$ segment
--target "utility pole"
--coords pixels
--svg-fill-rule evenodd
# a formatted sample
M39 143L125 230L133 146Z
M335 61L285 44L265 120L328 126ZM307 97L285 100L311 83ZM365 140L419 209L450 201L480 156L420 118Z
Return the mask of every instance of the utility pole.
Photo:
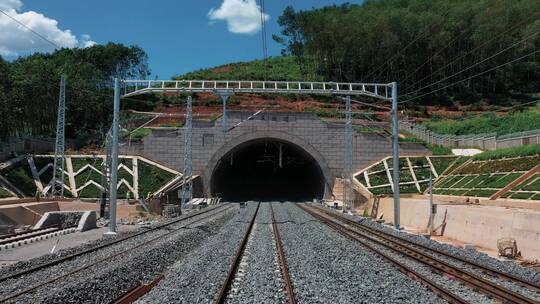
M394 212L394 225L396 229L400 229L400 211L399 188L399 147L398 138L399 134L398 121L398 91L397 82L392 82L392 111L391 109L392 117L392 146L393 168L393 178Z
M51 186L49 196L54 197L64 197L64 170L65 148L65 113L66 109L65 102L65 90L66 80L64 75L62 75L60 81L60 88L58 108L56 133L55 150L53 169L53 178L51 182Z
M192 97L188 96L187 102L186 119L184 130L184 149L183 172L183 179L181 201L181 206L184 206L187 202L191 201L193 194L192 192L193 188L192 176L193 172L192 163Z
M353 163L353 141L352 118L352 111L351 100L350 96L345 97L346 105L346 112L345 135L345 157L343 177L344 186L343 189L343 203L347 210L351 208L352 193L351 188L351 179Z
M112 144L110 164L110 172L111 176L109 196L109 212L110 216L109 225L109 232L106 234L116 234L116 218L117 196L117 191L118 159L118 148L119 126L120 98L120 81L117 77L114 80L114 97L113 114L112 137Z

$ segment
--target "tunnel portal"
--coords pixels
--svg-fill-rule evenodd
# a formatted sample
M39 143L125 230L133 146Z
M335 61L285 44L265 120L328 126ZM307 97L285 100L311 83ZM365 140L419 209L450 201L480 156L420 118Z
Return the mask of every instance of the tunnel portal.
M318 163L309 153L297 145L281 140L268 138L253 140L242 144L236 147L223 156L218 163L211 177L211 189L212 195L221 197L224 201L244 201L248 200L267 201L303 201L324 198L325 181L323 173Z

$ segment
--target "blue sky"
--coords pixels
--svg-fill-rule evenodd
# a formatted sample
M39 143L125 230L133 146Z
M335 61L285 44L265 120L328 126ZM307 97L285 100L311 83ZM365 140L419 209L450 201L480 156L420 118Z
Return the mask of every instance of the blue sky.
M253 0L93 0L80 1L67 0L0 0L0 8L62 46L75 47L83 47L95 43L102 44L110 41L141 46L148 54L153 75L166 80L174 75L202 68L233 62L260 59L262 55L260 31L250 19L250 4ZM0 54L9 59L36 51L51 49L50 45L31 33L17 33L22 30L4 16L0 16L0 47ZM267 23L267 31L270 55L279 55L281 47L271 40L271 35L280 31L277 20L286 6L291 5L297 10L334 4L351 3L358 3L359 0L348 1L336 0L266 0L266 12L269 16ZM1 33L12 33L12 37Z

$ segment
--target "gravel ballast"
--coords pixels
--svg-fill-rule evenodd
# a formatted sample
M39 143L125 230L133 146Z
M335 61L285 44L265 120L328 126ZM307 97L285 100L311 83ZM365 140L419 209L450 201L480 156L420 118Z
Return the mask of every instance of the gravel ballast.
M491 257L486 254L474 250L457 248L450 245L437 242L424 237L397 230L392 227L383 225L368 218L350 215L345 215L341 213L337 214L354 220L365 226L391 235L396 236L423 246L445 252L454 256L462 258L468 261L488 267L492 269L506 273L536 284L540 284L540 272L530 268L524 268L511 261L502 261ZM435 253L430 253L430 255L441 259L453 265L464 269L476 275L530 298L540 301L540 292L533 291L516 283L510 282L504 279L488 275L477 269L454 259ZM335 212L332 208L327 210Z
M240 208L237 215L225 224L217 234L207 239L207 241L195 250L186 258L173 265L165 275L165 277L160 283L136 303L210 303L216 298L230 266L236 251L243 237L256 209L257 204L251 202L244 208Z
M132 250L127 253L109 259L98 267L94 266L88 269L69 276L68 278L59 280L54 284L38 289L33 292L17 298L12 302L21 303L109 303L128 290L134 287L140 282L147 282L152 280L169 266L184 257L209 237L218 233L221 227L236 214L236 207L224 212L216 210L214 215L194 224L188 224L210 215L208 214L185 221L189 223L178 224L162 229L166 232L184 225L188 226L169 235L137 249ZM55 266L41 273L41 281L45 278L52 278L73 269L72 265L68 263ZM9 293L1 292L5 295L30 286L30 284L23 285L25 277L22 277L23 281L18 280L4 282L2 290L10 289ZM110 255L110 250L101 250L92 255L92 260ZM123 242L115 246L114 252L118 252L123 248L131 248L133 244L124 244ZM156 234L143 235L146 240L156 237ZM84 266L84 261L79 260L78 267ZM31 275L32 281L36 280L36 275Z
M406 276L377 256L341 236L325 225L319 222L293 204L289 203L274 203L274 210L284 244L289 270L295 289L295 293L299 303L446 303L429 291L422 285Z
M286 296L277 255L274 236L272 226L270 203L261 203L252 233L245 251L245 255L240 266L241 275L237 276L234 284L227 300L227 303L286 303Z

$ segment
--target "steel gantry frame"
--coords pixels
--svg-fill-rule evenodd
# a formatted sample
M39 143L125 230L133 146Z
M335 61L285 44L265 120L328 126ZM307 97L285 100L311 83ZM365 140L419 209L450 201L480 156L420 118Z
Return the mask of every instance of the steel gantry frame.
M121 80L124 91L121 97L129 97L149 93L214 93L222 98L224 114L222 120L224 133L228 131L227 126L226 106L228 97L238 93L284 93L333 95L358 96L365 96L392 102L392 143L393 167L399 169L398 131L398 94L396 82L384 84L372 83L317 82L279 81L252 81L244 80L240 81L214 80ZM111 167L115 169L118 161L118 127L114 127L114 123L118 122L120 99L120 80L115 78L114 110L113 119L113 143L111 159ZM347 176L352 174L352 158L353 154L352 135L352 113L349 105L346 125L345 126L346 148L345 155L345 169ZM115 226L116 192L117 177L116 170L112 170L111 175L110 198L110 230L114 233ZM399 170L393 170L394 196L394 226L399 229ZM191 153L188 148L185 153ZM346 179L351 181L351 176ZM347 98L348 102L350 104L350 98Z

